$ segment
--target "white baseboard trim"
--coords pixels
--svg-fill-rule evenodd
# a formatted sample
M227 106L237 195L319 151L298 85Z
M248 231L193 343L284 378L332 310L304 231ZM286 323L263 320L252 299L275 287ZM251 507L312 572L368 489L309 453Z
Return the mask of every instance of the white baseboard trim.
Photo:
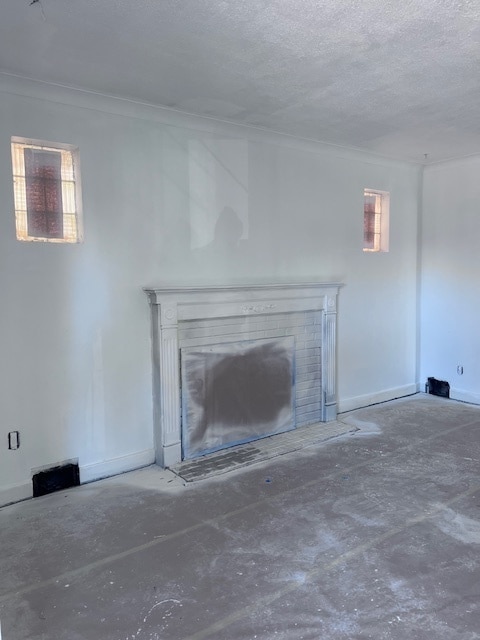
M94 463L80 466L80 478L81 484L133 470L155 463L155 452L153 448L132 454L97 463ZM30 481L16 485L9 485L0 488L0 507L1 507L33 497L33 487L31 479Z
M81 484L87 483L92 481L130 471L155 463L155 453L154 448L100 462L83 465L80 465L80 480Z
M31 481L25 483L3 487L0 490L0 507L6 506L6 505L28 499L33 497L33 486Z
M338 403L338 413L342 413L365 407L370 405L379 403L415 394L420 390L420 383L412 383L399 387L393 388L370 394L340 399Z
M459 389L451 388L450 391L450 399L456 400L468 403L480 405L480 394L476 394Z

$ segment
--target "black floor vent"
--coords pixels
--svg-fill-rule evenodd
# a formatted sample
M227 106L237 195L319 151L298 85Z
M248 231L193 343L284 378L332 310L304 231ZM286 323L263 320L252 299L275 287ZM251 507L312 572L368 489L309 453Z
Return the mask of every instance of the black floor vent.
M448 382L435 379L434 377L427 377L426 391L427 393L438 396L448 398L450 397L450 386Z
M33 485L33 497L39 497L53 492L80 485L79 468L78 464L69 463L64 465L55 467L35 474L32 479Z

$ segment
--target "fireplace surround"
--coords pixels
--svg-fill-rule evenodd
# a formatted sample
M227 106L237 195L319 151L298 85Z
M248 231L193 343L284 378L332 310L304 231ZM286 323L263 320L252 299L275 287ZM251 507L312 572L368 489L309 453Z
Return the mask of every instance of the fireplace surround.
M185 386L188 378L183 370L188 364L193 349L196 355L204 353L229 353L233 356L243 344L248 346L240 349L244 356L246 347L259 345L259 354L269 341L283 341L293 345L294 372L292 378L293 407L291 424L279 425L280 429L336 420L336 324L339 283L305 283L264 285L176 287L166 286L145 289L150 305L151 317L154 431L157 463L163 467L169 467L191 456L209 451L209 441L191 454L187 431L187 417L190 411ZM270 425L264 434L254 429L251 440L277 431ZM216 449L229 445L228 436L223 444Z

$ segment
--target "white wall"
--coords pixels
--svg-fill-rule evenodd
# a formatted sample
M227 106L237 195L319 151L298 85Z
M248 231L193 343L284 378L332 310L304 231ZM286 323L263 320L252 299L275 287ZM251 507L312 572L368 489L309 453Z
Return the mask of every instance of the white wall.
M78 457L83 481L153 461L149 310L142 288L146 285L245 282L344 281L339 300L338 383L340 410L416 391L416 354L417 205L421 170L416 166L392 162L357 152L340 149L94 95L24 82L4 77L0 85L0 303L0 374L0 484L6 497L30 495L31 469ZM20 243L15 238L9 138L13 135L74 144L80 148L83 191L85 242L79 245ZM390 253L374 255L362 253L363 187L391 191ZM234 209L241 222L241 239L237 249L215 236L215 221L225 205ZM17 452L6 451L6 433L18 428L23 442Z
M451 398L480 403L480 331L479 327L480 309L480 217L479 213L480 193L480 155L458 161L439 164L426 168L424 174L423 218L422 229L423 247L422 251L421 358L420 380L423 384L428 376L448 381L451 387ZM458 364L464 367L464 374L460 376L456 373Z

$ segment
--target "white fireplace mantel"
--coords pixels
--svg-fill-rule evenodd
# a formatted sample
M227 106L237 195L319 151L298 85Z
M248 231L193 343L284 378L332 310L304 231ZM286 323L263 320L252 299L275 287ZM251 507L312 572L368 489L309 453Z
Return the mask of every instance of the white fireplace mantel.
M154 427L157 463L167 468L182 460L181 428L180 365L180 355L178 334L179 324L186 321L207 319L236 318L307 311L320 311L322 317L321 366L322 421L328 421L336 419L336 331L337 297L341 283L309 283L297 284L226 286L170 287L145 288L151 309Z

